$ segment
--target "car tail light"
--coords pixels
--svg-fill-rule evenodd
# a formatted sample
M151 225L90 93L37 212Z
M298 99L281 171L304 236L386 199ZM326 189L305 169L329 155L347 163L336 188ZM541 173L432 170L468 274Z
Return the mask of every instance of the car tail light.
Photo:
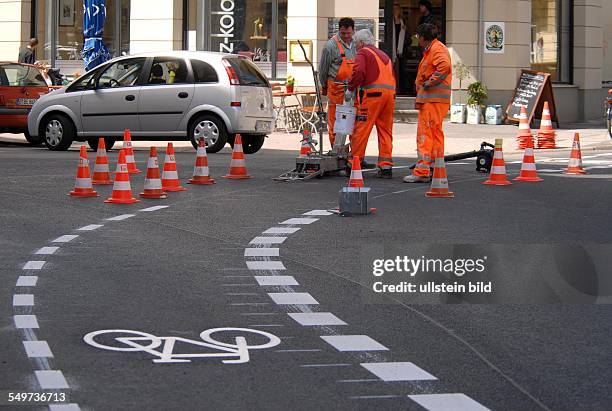
M231 102L230 106L233 107L241 107L241 102Z
M229 78L230 84L233 85L240 85L240 81L238 76L236 72L229 62L228 61L224 59L223 62L224 65Z

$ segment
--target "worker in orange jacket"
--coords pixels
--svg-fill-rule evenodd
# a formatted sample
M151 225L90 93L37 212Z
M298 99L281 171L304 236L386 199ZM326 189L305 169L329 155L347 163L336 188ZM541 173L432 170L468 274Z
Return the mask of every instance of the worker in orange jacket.
M438 31L436 26L431 24L421 24L416 29L419 45L425 52L419 65L416 82L417 95L415 106L419 112L417 132L417 143L418 159L412 174L405 177L403 182L410 183L425 183L431 181L430 170L435 157L444 155L444 135L442 127L444 119L450 108L451 97L452 67L450 55L446 46L437 39Z
M384 178L391 178L393 163L392 158L393 138L392 138L396 83L391 58L381 50L374 46L375 38L369 30L365 29L357 32L354 37L357 51L353 73L349 81L348 90L353 91L359 89L359 102L354 131L351 140L351 149L352 155L364 159L367 144L372 128L376 126L378 138L379 155L377 163L378 169L377 177Z

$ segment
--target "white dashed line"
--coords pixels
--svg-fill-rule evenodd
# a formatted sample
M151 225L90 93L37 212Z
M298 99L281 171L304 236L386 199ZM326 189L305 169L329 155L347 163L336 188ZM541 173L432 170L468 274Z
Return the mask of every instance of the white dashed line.
M263 234L292 234L300 230L300 228L292 227L273 227L263 232Z
M39 276L19 276L16 285L18 287L33 287L37 285L38 277Z
M163 206L155 206L139 210L141 212L152 212L167 208L170 206L165 205L161 205Z
M244 256L247 257L279 257L279 248L246 248L244 252Z
M49 407L50 411L81 411L78 405L78 404L71 403L69 404L50 404Z
M103 225L97 224L91 224L77 229L77 231L93 231L103 227Z
M135 216L134 214L123 214L125 215L121 215L105 219L108 221L122 221L131 218Z
M255 276L255 280L257 281L259 285L264 286L283 286L300 285L293 276Z
M53 356L50 347L46 341L23 341L23 343L26 353L29 358L52 358Z
M333 336L321 336L322 339L339 351L343 352L350 351L386 351L390 350L367 335L335 335Z
M414 364L410 362L386 362L384 363L361 363L360 365L378 377L383 381L387 382L404 381L435 380L438 379Z
M250 244L281 244L288 238L286 237L256 237L252 240L251 240Z
M251 270L263 270L278 271L287 270L281 261L246 261L247 267Z
M33 306L34 304L34 298L33 294L16 294L14 295L13 296L13 306Z
M325 210L314 210L307 212L302 214L302 215L307 216L328 216L333 215L333 213L329 211Z
M14 315L14 321L16 329L35 329L39 328L37 319L35 315Z
M288 313L288 315L302 326L311 326L334 325L347 325L347 323L343 321L330 312L318 312L314 313Z
M70 388L62 372L58 370L36 370L35 373L38 380L39 384L42 389L66 389Z
M320 304L308 293L267 293L277 305L317 305Z
M78 235L64 235L62 236L61 236L52 241L52 243L67 243L79 237Z
M23 268L23 270L41 270L44 265L45 265L46 261L30 261L26 262Z
M308 225L313 223L319 220L320 219L314 218L292 218L278 224L293 225Z
M34 253L37 255L51 255L55 253L59 248L60 247L43 247L41 248Z
M483 406L466 395L461 393L453 393L451 394L430 394L408 395L408 397L429 411L446 411L450 410L457 411L490 411L489 409Z

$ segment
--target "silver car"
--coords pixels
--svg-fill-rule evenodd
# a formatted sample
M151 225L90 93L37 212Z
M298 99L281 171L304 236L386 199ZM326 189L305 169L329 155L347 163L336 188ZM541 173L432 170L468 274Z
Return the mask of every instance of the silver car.
M195 148L199 139L205 138L209 152L218 152L229 142L232 146L236 133L242 134L244 153L255 153L261 148L267 134L273 131L273 104L270 84L258 67L248 59L232 54L181 51L162 53L152 53L120 57L107 62L73 81L70 85L43 96L33 106L28 117L28 127L31 137L41 136L50 150L67 150L74 141L86 141L96 150L98 137L105 137L107 148L121 138L125 129L130 129L133 140L190 140Z

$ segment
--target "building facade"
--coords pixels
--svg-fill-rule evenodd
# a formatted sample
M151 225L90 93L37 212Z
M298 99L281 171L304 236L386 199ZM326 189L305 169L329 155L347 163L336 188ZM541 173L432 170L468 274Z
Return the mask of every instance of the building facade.
M230 52L249 56L270 78L282 80L289 74L294 76L299 87L313 85L312 73L296 40L301 41L316 66L327 38L335 32L338 18L348 16L356 19L358 27L372 30L384 50L391 53L395 37L394 5L399 6L406 32L404 43L401 75L406 86L401 92L409 96L415 91L410 87L420 56L413 33L421 17L417 0L106 0L107 17L104 39L112 54L185 49ZM460 84L455 78L453 101L465 101L465 88L472 81L482 81L489 89L489 103L505 105L509 102L521 69L531 69L551 74L560 121L569 122L602 119L604 94L612 85L612 0L431 0L433 15L440 29L442 38L451 51L453 63L463 62L470 70L469 77ZM15 60L21 47L33 36L39 37L36 59L48 61L68 75L82 73L82 0L0 0L0 60Z

